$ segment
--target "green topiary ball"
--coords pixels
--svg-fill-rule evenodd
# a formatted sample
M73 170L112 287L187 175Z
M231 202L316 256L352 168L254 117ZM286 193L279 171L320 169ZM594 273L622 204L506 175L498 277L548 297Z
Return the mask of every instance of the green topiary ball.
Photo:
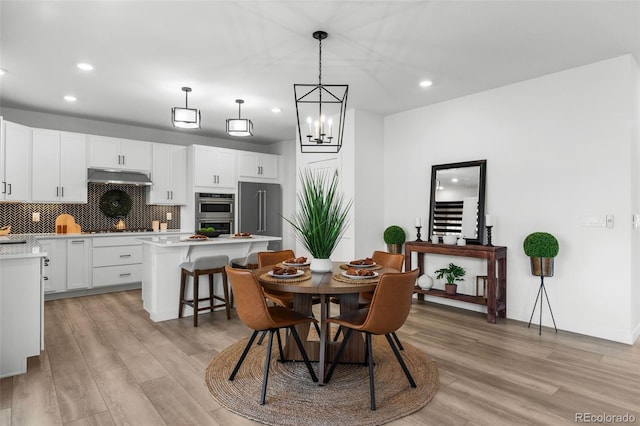
M551 234L544 232L535 232L528 235L523 242L523 246L525 254L530 257L534 257L553 258L558 254L559 246L557 239Z
M386 228L383 235L384 241L387 244L403 244L406 240L406 236L405 232L401 227L396 225L393 225Z

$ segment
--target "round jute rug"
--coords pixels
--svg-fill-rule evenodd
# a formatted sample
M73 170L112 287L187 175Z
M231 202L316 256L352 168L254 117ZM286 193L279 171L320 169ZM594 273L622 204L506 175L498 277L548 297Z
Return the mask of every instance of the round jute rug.
M374 370L377 411L370 411L368 367L364 365L339 364L329 383L321 387L311 379L303 362L288 362L282 363L277 361L278 351L274 340L265 405L259 405L266 345L253 345L234 381L227 380L249 339L242 339L214 357L206 369L205 381L210 393L222 406L239 415L270 425L380 425L408 415L425 406L436 394L439 381L438 370L434 362L414 347L403 342L404 349L401 353L418 387L412 389L385 338L381 336L374 336ZM317 363L312 363L313 367L317 371Z

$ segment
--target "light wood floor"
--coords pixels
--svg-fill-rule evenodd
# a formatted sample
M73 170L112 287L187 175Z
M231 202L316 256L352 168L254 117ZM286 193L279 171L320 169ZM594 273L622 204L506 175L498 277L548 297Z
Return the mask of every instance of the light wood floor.
M227 322L223 312L201 315L198 328L192 328L192 318L153 323L142 308L139 290L45 302L45 350L40 356L29 359L29 373L0 380L0 425L31 426L60 425L247 425L255 423L228 412L210 397L204 385L204 371L209 361L216 353L249 333L236 317ZM393 425L454 425L575 424L576 413L616 415L631 414L640 424L640 343L630 346L548 329L539 338L537 329L519 322L501 320L495 325L488 324L483 315L426 303L414 303L409 319L399 333L401 339L419 348L436 361L440 374L440 388L432 402L419 412L397 421Z

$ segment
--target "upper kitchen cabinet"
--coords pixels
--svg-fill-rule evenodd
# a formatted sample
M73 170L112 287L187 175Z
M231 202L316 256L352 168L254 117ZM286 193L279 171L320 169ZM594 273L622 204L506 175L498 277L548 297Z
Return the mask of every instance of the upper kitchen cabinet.
M152 179L153 183L148 194L147 204L180 205L186 204L186 180L187 158L187 147L167 144L154 143L152 147L153 156L152 165Z
M88 167L93 168L116 169L146 171L151 171L152 143L140 141L108 137L89 135L89 162Z
M31 155L32 151L31 132L31 128L10 122L3 121L0 142L0 201L16 201L27 202L31 201Z
M278 179L279 173L279 156L275 155L249 152L240 152L238 155L238 174L240 179L246 178L257 179Z
M33 145L32 166L32 202L44 202L87 203L87 192L86 135L82 134L62 132L53 130L33 129L32 136Z
M204 188L236 188L235 151L220 148L216 148L205 146L193 145L193 156L194 186Z

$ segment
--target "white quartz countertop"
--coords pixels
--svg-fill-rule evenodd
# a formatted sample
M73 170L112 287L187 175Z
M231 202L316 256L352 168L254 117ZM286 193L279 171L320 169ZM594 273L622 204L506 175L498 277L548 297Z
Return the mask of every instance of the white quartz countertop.
M13 259L33 257L43 257L47 255L34 236L26 235L19 235L0 236L0 260L9 259ZM7 242L15 242L11 243L7 244Z
M22 236L29 235L37 238L38 239L48 239L59 238L63 239L68 238L101 238L124 237L132 237L161 236L192 235L194 233L190 231L172 230L167 230L169 231L157 232L152 231L146 232L129 231L117 232L89 233L69 234L44 233L42 234L15 234L18 236Z
M139 239L144 243L160 247L177 246L190 246L211 245L252 243L253 242L260 242L279 241L283 239L280 237L257 235L246 237L220 236L216 238L209 238L205 240L189 240L188 236L182 235L173 236L167 235L158 235L160 236L144 237Z

